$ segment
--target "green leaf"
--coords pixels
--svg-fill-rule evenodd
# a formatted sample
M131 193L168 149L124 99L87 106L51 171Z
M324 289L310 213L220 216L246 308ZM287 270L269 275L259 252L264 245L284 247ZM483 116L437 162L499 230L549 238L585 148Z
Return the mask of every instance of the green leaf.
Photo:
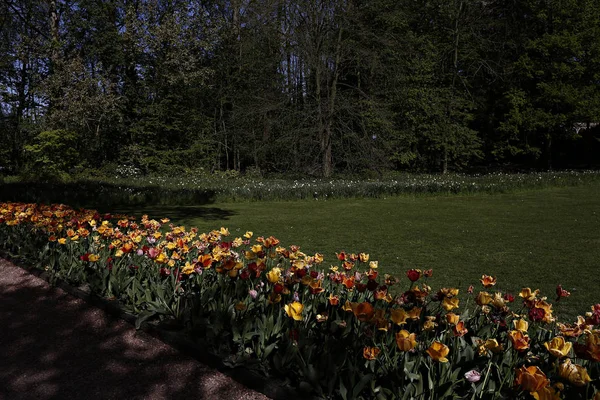
M345 386L341 380L340 382L340 394L343 400L347 400L347 394L348 392Z
M135 321L135 325L136 331L140 329L142 323L149 319L158 314L154 311L145 311L141 313L140 313L136 319Z
M353 391L353 398L356 398L363 390L366 384L373 379L374 374L368 374L363 376L362 376L358 383L354 386Z

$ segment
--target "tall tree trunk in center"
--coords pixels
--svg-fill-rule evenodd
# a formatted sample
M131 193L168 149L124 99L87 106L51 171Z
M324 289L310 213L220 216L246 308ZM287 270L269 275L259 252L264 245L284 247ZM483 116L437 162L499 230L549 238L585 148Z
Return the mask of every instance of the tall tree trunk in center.
M330 91L328 107L323 131L322 132L321 149L323 156L322 162L323 168L323 177L330 177L333 172L332 145L332 133L333 121L335 114L335 109L337 90L337 84L339 76L339 67L341 55L341 50L342 28L339 27L336 45L334 71Z

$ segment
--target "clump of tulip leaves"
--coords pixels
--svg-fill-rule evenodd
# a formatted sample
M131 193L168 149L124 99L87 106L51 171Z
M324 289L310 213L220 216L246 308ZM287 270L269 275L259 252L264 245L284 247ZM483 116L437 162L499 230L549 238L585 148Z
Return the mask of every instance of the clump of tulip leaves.
M138 221L126 216L101 215L92 210L75 210L63 205L1 203L0 208L0 241L3 252L45 270L52 279L87 287L93 294L120 302L122 308L137 315L139 323L153 321L178 327L201 345L211 349L231 366L243 365L315 395L330 398L431 399L454 398L477 399L600 399L600 304L593 305L590 310L569 323L556 322L550 302L537 290L525 288L515 295L495 290L496 278L483 274L479 285L463 293L451 286L433 290L426 282L433 272L410 269L403 278L380 273L379 265L365 253L337 253L337 264L323 266L323 254L306 254L297 246L284 247L275 237L255 237L251 231L234 238L226 228L207 233L143 217ZM557 300L570 295L558 285Z

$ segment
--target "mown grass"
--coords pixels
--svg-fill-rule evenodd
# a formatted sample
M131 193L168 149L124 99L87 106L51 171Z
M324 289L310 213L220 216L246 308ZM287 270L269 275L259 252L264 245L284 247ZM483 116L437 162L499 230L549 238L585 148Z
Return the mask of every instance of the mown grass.
M376 199L344 199L321 201L216 203L209 206L124 208L117 211L140 214L148 213L153 217L170 217L175 223L198 227L203 232L226 225L235 236L251 229L257 235L275 235L284 245L297 244L307 253L319 251L325 254L326 262L334 259L336 251L369 252L372 260L379 260L381 273L403 275L408 268L434 269L431 287L458 286L464 290L471 284L476 284L483 273L498 276L498 287L517 293L524 285L539 289L554 302L556 285L560 283L572 293L571 297L554 305L560 319L570 319L588 310L590 305L600 302L600 183L575 187L557 187L513 193L441 196L396 197Z

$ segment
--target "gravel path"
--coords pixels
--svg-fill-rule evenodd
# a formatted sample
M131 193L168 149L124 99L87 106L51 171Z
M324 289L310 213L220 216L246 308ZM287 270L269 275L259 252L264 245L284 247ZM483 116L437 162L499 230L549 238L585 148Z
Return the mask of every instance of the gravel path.
M109 317L102 311L49 285L43 280L0 258L0 400L25 399L209 399L269 399L263 395L252 391L218 371L210 368L142 332L138 332L126 322Z

